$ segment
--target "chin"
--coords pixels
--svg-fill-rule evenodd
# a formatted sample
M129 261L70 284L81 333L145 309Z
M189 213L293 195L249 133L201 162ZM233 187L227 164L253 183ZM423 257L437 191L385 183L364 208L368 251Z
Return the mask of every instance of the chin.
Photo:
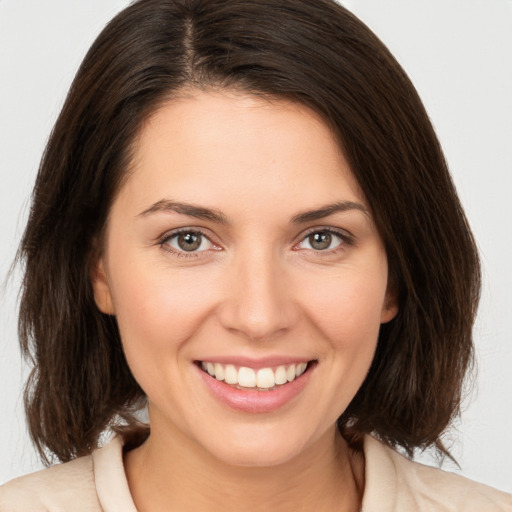
M281 427L278 432L273 433L259 429L252 429L229 436L218 438L211 436L203 446L212 456L224 464L241 467L268 467L282 465L298 457L306 451L308 446L314 444L314 440L308 434L295 431L291 436L289 431Z
M222 462L230 466L247 467L269 467L282 465L294 459L301 451L299 447L287 447L261 446L261 444L257 446L241 446L233 447L217 450L213 455Z

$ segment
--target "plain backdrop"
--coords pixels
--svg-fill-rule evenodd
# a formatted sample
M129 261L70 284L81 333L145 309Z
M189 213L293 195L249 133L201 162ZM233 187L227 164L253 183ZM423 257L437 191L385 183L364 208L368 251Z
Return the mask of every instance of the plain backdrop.
M465 402L461 419L446 437L462 469L446 463L445 468L510 492L512 488L512 96L512 0L345 0L344 4L369 25L388 46L411 77L425 103L444 149L456 184L480 248L484 271L483 297L475 331L478 368L478 377L471 394ZM0 0L0 280L4 280L14 256L28 212L30 193L42 151L76 69L91 43L109 19L129 2L125 0ZM16 309L19 275L15 272L0 290L0 483L41 467L29 441L24 421L21 395L28 368L22 364L17 344ZM421 460L433 463L426 455Z

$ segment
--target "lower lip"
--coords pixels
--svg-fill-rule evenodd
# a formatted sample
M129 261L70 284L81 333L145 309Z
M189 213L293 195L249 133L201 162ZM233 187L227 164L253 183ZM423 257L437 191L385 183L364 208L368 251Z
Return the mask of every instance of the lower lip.
M293 381L277 387L273 390L265 391L260 391L253 389L237 389L211 376L196 365L194 365L199 373L200 377L213 395L224 404L236 410L251 413L266 413L274 411L282 407L297 397L303 390L310 378L314 366L311 362L308 366L307 371Z

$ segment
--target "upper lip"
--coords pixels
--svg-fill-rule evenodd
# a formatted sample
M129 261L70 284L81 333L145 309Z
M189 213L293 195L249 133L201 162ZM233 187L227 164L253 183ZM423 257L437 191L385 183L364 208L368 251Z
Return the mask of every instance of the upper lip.
M256 369L303 363L311 361L316 359L311 357L283 356L272 356L261 358L256 358L237 356L210 356L195 360L199 362L205 362L218 363L224 365L233 365L239 367L246 367Z

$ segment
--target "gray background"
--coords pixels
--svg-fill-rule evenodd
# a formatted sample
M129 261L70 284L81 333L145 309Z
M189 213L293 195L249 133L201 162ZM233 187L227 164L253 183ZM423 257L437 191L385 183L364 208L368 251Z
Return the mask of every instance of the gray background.
M345 0L344 4L369 25L389 47L409 74L423 99L437 131L479 246L484 268L483 298L475 331L478 365L478 379L465 403L462 417L447 438L462 469L446 463L444 468L512 492L512 328L512 32L512 0ZM30 192L44 145L78 65L93 40L109 19L129 2L122 0L0 0L0 280L4 279L14 256L27 214ZM28 373L19 356L16 331L16 304L19 276L15 273L0 291L0 483L40 467L27 435L21 403L22 383ZM427 455L422 460L432 463Z

